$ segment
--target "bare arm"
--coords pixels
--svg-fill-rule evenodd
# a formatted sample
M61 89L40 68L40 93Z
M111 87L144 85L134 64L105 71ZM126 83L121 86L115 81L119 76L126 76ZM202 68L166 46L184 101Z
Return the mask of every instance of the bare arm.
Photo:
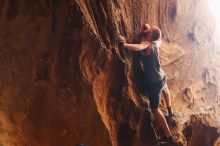
M135 44L129 44L125 43L124 46L126 48L130 50L136 51L140 51L147 48L150 44L151 43L147 43Z

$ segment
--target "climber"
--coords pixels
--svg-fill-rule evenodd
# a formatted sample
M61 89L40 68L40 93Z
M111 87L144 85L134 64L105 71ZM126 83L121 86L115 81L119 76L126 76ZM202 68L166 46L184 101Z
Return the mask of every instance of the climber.
M169 89L167 85L167 84L166 82L162 91L162 94L165 100L166 108L167 106L168 117L173 117L174 115L174 111L172 109L171 102L171 98ZM147 33L147 30L149 30L151 26L147 23L145 23L142 28L141 32L135 37L133 42L136 43L140 43L145 33ZM159 41L154 41L158 46L159 47L161 43L161 40L157 40Z
M166 120L164 116L159 108L160 95L165 86L166 82L166 75L164 71L162 69L160 65L159 58L158 49L161 43L160 39L161 37L161 32L159 28L155 27L149 27L143 34L143 39L137 44L130 44L126 43L125 38L121 36L119 36L119 42L123 44L124 48L126 48L130 50L137 51L141 53L141 61L143 65L144 69L145 79L144 78L145 84L145 88L147 89L150 102L150 105L152 112L158 123L163 129L165 134L165 137L159 139L159 142L164 143L172 143L173 141L173 137L172 139L171 133Z

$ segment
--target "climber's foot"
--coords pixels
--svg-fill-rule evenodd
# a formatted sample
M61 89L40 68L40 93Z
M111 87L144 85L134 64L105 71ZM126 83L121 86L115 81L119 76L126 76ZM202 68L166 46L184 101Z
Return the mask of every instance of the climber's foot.
M170 117L174 117L175 116L175 112L173 111L171 107L169 107L168 110L168 116Z
M173 144L174 142L173 138L170 136L171 137L166 137L158 138L158 144L157 145L169 144Z
M166 116L165 115L166 122L167 120L168 125L172 126L176 126L176 121L172 118L174 117Z

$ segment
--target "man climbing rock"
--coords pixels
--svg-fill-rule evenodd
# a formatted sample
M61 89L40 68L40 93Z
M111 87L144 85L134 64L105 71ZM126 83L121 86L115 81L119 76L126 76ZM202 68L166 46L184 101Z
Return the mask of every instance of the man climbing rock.
M170 91L166 82L163 88L162 93L162 94L165 100L166 108L167 106L168 117L172 118L174 115L174 110L173 112L172 107L171 100ZM133 44L138 44L142 41L143 37L147 32L150 28L151 26L147 23L145 24L144 24L140 33L135 37L133 42L135 43ZM153 42L156 43L158 47L160 46L161 42L161 40L158 40ZM143 54L140 50L140 56L144 55ZM167 80L167 77L166 78Z
M145 83L145 87L148 93L148 95L150 102L150 106L153 114L159 125L163 128L165 135L165 137L159 139L160 143L172 143L173 141L170 130L164 116L159 108L159 104L160 98L161 93L166 86L166 75L164 71L162 69L159 61L159 57L158 50L161 43L160 38L161 40L161 32L159 28L155 27L151 27L149 28L143 32L142 36L143 36L140 42L141 43L133 44L127 44L123 36L119 36L119 42L123 43L124 47L130 50L137 51L141 53L141 62L143 65L145 77L144 81Z

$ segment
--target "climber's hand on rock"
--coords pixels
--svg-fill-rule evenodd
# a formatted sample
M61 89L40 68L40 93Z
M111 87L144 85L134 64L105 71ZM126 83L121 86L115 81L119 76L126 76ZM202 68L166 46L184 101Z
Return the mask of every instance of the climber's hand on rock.
M121 42L125 43L126 41L125 37L124 37L120 35L118 37L118 41Z
M126 42L126 41L125 37L124 37L120 35L118 37L118 41L119 55L122 61L122 62L127 63L129 62L126 57L125 53L124 46Z
M120 35L118 37L118 45L119 49L122 49L123 48L126 41L125 37L124 37Z

